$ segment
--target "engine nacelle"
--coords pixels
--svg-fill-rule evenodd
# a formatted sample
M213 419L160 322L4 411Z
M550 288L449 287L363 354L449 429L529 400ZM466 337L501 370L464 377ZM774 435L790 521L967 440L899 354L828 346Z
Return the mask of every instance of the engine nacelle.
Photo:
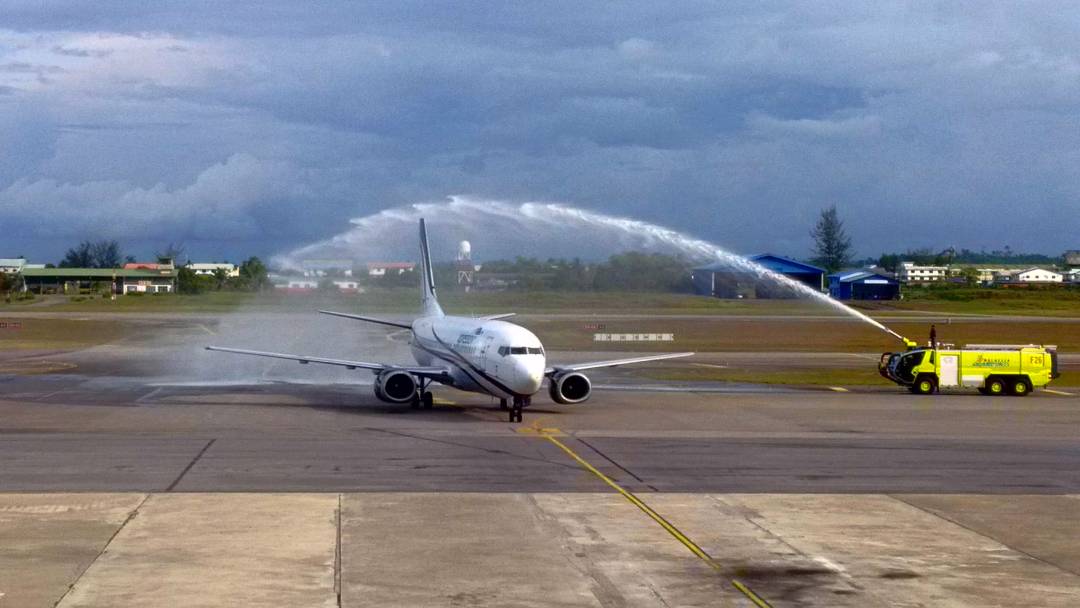
M549 394L552 400L560 404L577 404L585 401L591 396L591 382L584 374L576 372L570 372L551 377L548 384Z
M408 372L397 370L387 370L378 374L374 385L374 393L380 400L393 403L405 403L413 399L417 393L418 383L415 377Z

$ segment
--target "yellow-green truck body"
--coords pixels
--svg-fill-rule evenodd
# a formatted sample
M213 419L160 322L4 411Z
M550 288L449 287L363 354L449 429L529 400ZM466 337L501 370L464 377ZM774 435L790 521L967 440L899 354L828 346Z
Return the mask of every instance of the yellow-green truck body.
M1030 393L1033 389L1044 387L1053 379L1059 376L1056 347L1032 345L971 345L963 347L912 348L902 353L885 353L879 364L879 371L885 377L919 394L931 394L943 388L975 388L984 394L994 395L1009 394L1020 396Z

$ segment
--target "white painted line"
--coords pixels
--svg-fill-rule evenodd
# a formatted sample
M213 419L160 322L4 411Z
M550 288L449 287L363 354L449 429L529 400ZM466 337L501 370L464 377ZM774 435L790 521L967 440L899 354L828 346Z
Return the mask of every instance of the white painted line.
M1074 393L1070 393L1068 392L1051 389L1043 389L1045 392L1065 396L1075 396Z
M841 387L834 386L830 386L829 389L836 392L850 392L848 389Z
M164 387L158 387L136 399L134 403L139 404L147 403L146 401L154 397L158 393L162 391Z
M704 367L720 369L726 369L730 366L719 364L697 363L692 363L692 365L700 367Z

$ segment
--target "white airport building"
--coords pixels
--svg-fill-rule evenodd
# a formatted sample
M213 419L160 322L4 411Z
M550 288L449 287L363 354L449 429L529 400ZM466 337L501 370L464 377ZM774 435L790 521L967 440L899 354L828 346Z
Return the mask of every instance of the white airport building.
M906 261L902 262L898 270L897 277L901 283L926 283L946 280L948 276L948 268L944 266L925 266Z
M415 264L411 262L368 262L367 267L368 275L374 277L381 277L389 274L402 274L415 270Z
M1045 284L1060 283L1064 282L1065 278L1063 274L1040 268L1028 268L1030 269L1020 270L998 273L995 278L995 282L1001 284Z
M347 259L310 259L301 261L300 265L304 275L317 277L334 276L340 276L349 277L353 276L353 260Z
M27 261L25 258L0 258L0 273L7 274L19 274L26 265Z
M239 267L234 264L228 263L194 263L190 262L184 266L197 275L201 275L205 276L212 275L218 270L224 270L227 277L232 278L240 277Z

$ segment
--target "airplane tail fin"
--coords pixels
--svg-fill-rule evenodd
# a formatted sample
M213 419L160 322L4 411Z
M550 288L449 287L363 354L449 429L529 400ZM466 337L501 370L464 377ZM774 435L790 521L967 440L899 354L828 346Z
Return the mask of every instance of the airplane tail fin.
M421 285L422 295L421 300L424 314L431 316L445 316L437 300L429 247L426 229L425 220L421 218L419 224Z

